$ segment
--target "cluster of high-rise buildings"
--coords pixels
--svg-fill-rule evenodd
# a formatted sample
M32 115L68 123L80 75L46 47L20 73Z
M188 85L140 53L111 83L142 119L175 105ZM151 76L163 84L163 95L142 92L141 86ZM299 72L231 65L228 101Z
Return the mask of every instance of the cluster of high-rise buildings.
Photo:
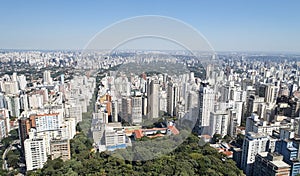
M236 53L219 55L218 62L205 64L205 77L198 77L203 73L198 64L202 61L192 56L179 54L180 58L171 59L166 56L140 52L139 54L121 52L108 56L103 53L84 54L75 52L14 52L10 53L0 53L0 58L4 58L3 63L15 61L15 63L24 62L39 67L72 65L78 68L99 69L106 72L101 78L92 119L91 132L96 148L100 151L124 148L131 145L131 141L146 137L150 138L179 133L178 126L180 119L190 120L193 124L193 131L206 141L212 141L213 136L217 134L222 137L230 136L233 140L244 135L243 143L231 142L218 145L225 147L221 150L229 153L246 175L297 175L300 171L300 121L300 77L298 57L289 55L263 55ZM84 76L75 76L70 80L64 80L64 76L53 79L50 71L43 71L43 79L31 81L22 74L3 75L0 80L0 138L5 138L12 127L19 126L20 137L26 158L27 170L41 168L47 156L69 158L69 140L75 135L75 125L82 120L82 113L86 111L94 89L96 85L96 79ZM159 72L151 72L153 65L141 70L135 70L139 65L129 66L138 60L140 65L152 63L163 69ZM152 122L163 117L164 121L159 128L144 128L146 122ZM172 63L182 64L186 68L193 67L193 72L174 71ZM121 64L126 73L113 68ZM164 58L165 65L159 65L160 58ZM9 120L16 117L19 123ZM218 58L213 54L212 60ZM114 71L104 71L109 68Z
M107 75L102 79L102 86L99 90L96 106L97 111L94 115L92 130L94 134L94 139L102 150L108 150L111 145L114 150L119 143L123 148L131 142L125 138L132 134L139 136L147 133L144 131L130 134L126 136L128 129L119 123L123 120L129 122L130 128L140 129L144 119L154 119L160 117L164 114L178 119L187 118L195 122L194 132L198 133L201 138L209 141L216 133L222 137L229 136L233 139L240 134L245 135L242 146L235 143L228 143L226 151L230 152L239 167L248 175L295 175L300 173L299 164L299 114L300 102L299 97L300 75L298 67L299 63L293 57L285 56L272 56L239 54L219 55L219 64L206 64L206 79L195 77L193 73L177 75L177 76L160 73L148 76L144 73L127 75L118 74L117 76L113 74ZM104 141L109 138L105 136L108 128L115 129L115 136L123 136L120 141L115 140L115 144L109 145ZM190 66L194 63L189 61ZM117 127L110 127L117 124Z
M199 113L196 108L198 100L197 97L197 91L200 84L200 80L194 77L194 73L189 73L177 75L159 74L148 75L142 71L138 74L132 74L128 75L121 71L113 71L104 76L101 81L101 85L98 91L98 98L96 102L96 110L93 116L91 132L92 131L94 141L99 150L110 150L119 148L123 148L131 144L131 139L139 139L144 136L152 137L159 132L160 136L179 133L175 123L171 121L165 122L165 126L160 128L144 129L141 127L145 125L144 120L152 121L152 123L165 116L177 117L180 118L189 115L190 118L196 118L193 114ZM123 125L125 121L128 125ZM114 138L114 142L109 141Z
M18 75L14 73L11 75L5 75L0 78L0 106L1 110L0 127L0 139L7 137L10 130L18 128L19 132L20 142L25 159L27 171L42 168L47 160L48 156L52 159L61 157L64 161L70 159L70 141L76 133L76 124L82 121L82 113L86 112L96 86L96 80L92 77L74 75L73 79L65 81L62 74L59 80L53 80L51 76L51 71L45 70L41 79L30 81L23 75Z
M240 120L240 115L237 116L237 126L241 125L244 127L238 127L234 131L245 135L242 146L235 145L231 146L233 153L233 158L246 175L290 175L294 176L300 173L299 164L299 112L300 108L299 89L298 90L300 76L298 67L299 63L295 57L285 56L271 56L257 55L253 56L242 55L223 60L225 65L224 72L226 76L223 82L225 91L221 93L221 97L225 95L227 97L220 102L225 102L227 109L225 114L229 115L229 128L233 128L231 118L231 109L235 107L236 115L241 112L243 125ZM230 105L232 100L237 103ZM231 136L235 136L234 134L226 133Z

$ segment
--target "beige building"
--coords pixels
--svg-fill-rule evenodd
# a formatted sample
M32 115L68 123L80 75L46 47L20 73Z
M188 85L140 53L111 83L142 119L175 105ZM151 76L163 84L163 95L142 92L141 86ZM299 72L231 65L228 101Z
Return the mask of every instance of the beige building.
M53 139L55 140L51 140L50 145L51 154L51 158L52 160L60 157L63 161L71 159L70 146L70 141L67 139Z

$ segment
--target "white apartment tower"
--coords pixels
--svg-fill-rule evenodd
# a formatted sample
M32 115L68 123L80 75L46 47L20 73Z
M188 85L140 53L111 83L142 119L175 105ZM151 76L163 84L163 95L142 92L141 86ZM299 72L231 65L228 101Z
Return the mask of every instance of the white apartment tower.
M46 147L45 139L43 138L38 138L33 136L33 134L30 134L28 139L25 140L24 143L25 158L26 162L27 171L38 169L42 168L44 164L47 160ZM29 132L32 133L34 132Z
M118 122L118 102L117 101L113 101L112 104L112 114L113 122Z
M260 133L256 133L251 132L247 133L243 143L243 148L241 162L241 166L246 175L252 175L253 165L254 161L255 163L255 158L256 154L267 151L267 144L269 139L268 138L266 134Z
M278 95L279 89L277 86L269 84L270 85L267 85L265 92L265 102L268 103L272 104L275 103Z
M52 80L50 71L46 70L45 72L44 70L43 76L43 80L45 85L52 85Z
M215 112L211 112L210 117L210 126L209 124L210 130L210 135L213 136L215 134L220 134L223 138L226 134L227 135L229 127L229 116L227 112L219 111Z
M201 87L199 93L199 112L198 125L200 128L200 133L204 133L203 129L208 128L209 124L210 113L214 111L214 107L215 95L214 90L208 86L204 87Z

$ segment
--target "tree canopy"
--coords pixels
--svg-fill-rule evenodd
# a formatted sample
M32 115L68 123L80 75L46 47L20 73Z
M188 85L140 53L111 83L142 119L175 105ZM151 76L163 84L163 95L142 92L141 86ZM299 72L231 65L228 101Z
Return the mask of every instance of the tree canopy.
M79 133L71 142L71 147L72 159L64 162L60 159L48 160L43 169L26 173L31 176L48 175L75 175L73 176L82 175L102 175L178 175L225 175L229 176L238 175L242 175L242 171L237 168L234 161L229 159L224 159L225 157L207 144L203 146L199 146L199 139L197 136L191 135L177 148L175 150L168 154L152 160L144 161L127 161L120 158L111 156L109 152L96 153L92 152L92 143L89 138L88 139L84 133Z

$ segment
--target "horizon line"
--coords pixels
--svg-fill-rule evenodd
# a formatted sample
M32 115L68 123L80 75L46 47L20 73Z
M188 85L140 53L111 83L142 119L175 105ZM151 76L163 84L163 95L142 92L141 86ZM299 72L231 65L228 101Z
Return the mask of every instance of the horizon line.
M259 50L261 51L253 50L214 50L214 52L219 53L256 53L265 54L263 53L272 54L300 54L300 51L277 51ZM48 52L53 51L74 51L80 52L86 50L84 49L42 49L18 48L0 48L0 52L7 51L44 51ZM134 51L132 50L139 51L186 51L184 50L180 50L162 49L121 49L118 51ZM108 49L99 49L99 51L106 51L110 49ZM92 50L94 50L93 48Z

